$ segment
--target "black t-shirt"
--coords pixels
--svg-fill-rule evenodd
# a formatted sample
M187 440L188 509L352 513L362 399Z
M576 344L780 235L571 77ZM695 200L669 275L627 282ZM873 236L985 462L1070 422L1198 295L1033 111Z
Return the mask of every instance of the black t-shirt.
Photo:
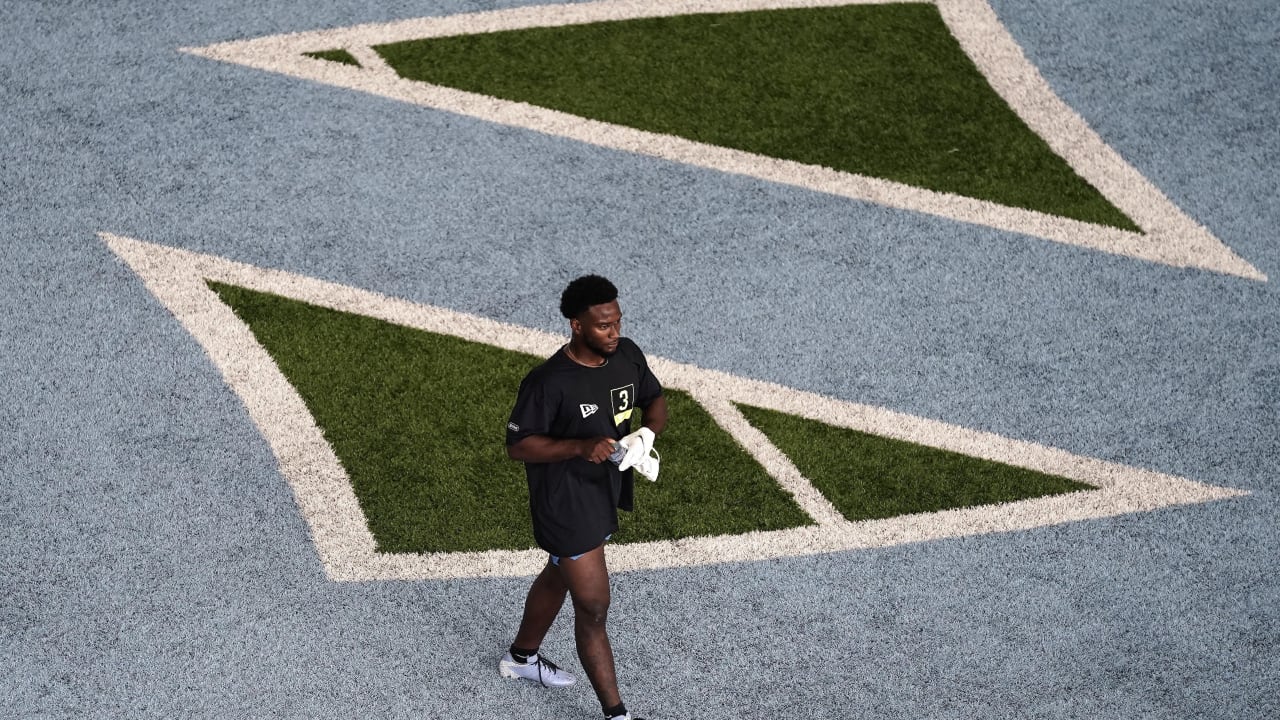
M509 447L529 435L543 435L558 439L604 437L619 439L631 431L631 417L662 395L661 387L637 345L625 337L619 340L618 348L602 367L584 367L568 357L563 348L528 374L522 382L507 429L506 442ZM632 510L633 482L632 470L622 472L609 460L596 464L578 457L561 462L525 464L535 541L545 550L557 556L572 556L591 550L617 529L617 508Z

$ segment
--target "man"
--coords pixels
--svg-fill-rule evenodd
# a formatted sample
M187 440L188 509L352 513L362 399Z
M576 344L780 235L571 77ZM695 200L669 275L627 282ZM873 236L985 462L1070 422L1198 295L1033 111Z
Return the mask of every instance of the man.
M619 695L612 648L605 628L611 593L603 544L618 529L617 509L632 510L633 466L656 480L656 462L649 455L654 437L665 428L668 404L639 347L621 335L621 314L615 286L602 276L588 275L573 280L562 293L560 310L570 325L571 341L523 379L508 427L506 443L509 457L525 463L535 540L551 557L529 590L520 627L511 648L498 665L502 676L532 680L547 686L572 686L575 677L540 655L539 649L567 594L572 599L577 653L608 719L632 720ZM643 426L631 433L631 420L637 409L643 412Z

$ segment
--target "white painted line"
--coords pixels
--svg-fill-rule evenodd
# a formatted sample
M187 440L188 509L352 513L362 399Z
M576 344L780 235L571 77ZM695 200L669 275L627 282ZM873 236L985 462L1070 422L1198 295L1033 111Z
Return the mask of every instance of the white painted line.
M283 54L362 46L370 46L429 38L525 29L537 27L558 27L601 22L707 13L884 4L885 0L605 0L596 2L526 6L508 9L416 18L382 23L362 24L350 27L291 33L248 40L219 43L200 48L184 48L185 51L235 62L245 48L258 48L257 55ZM934 0L894 0L907 3L928 4Z
M1189 217L1098 136L1081 117L1057 96L998 18L993 9L983 0L937 0L938 10L956 38L998 94L1010 105L1023 121L1080 175L1137 224L1146 233L1143 239L1130 239L1128 243L1146 246L1135 250L1133 255L1172 265L1202 267L1265 282L1265 275L1241 259L1202 226Z
M780 486L790 494L799 507L820 526L837 526L847 522L843 516L826 497L821 494L782 451L778 448L760 431L750 424L733 402L714 391L700 390L691 392L692 397L701 404L723 429L736 439L741 446L770 474ZM663 371L663 377L678 374L669 372L674 368L663 367L664 363L659 363L654 369Z
M879 3L847 0L608 0L604 2L539 6L398 21L221 43L183 51L197 55L361 91L401 101L600 146L984 226L1177 267L1198 268L1265 282L1265 276L1179 209L1107 145L1048 86L984 0L939 0L935 3L960 44L1015 112L1079 173L1144 230L1135 233L947 193L936 192L886 180L773 158L592 120L552 110L400 78L380 62L368 70L309 58L301 53L341 47L371 55L370 46L411 39L669 15Z
M1076 455L1048 447L653 357L650 365L664 385L689 392L790 492L818 524L804 528L660 542L610 545L610 566L620 571L780 558L1026 529L1240 496L1245 492ZM350 481L300 397L249 330L204 282L208 279L293 298L307 303L540 356L550 356L564 341L563 337L290 273L251 266L222 258L148 243L104 232L99 236L140 278L207 352L270 445L311 532L320 559L330 579L350 581L534 575L546 558L539 550L417 554L378 553ZM741 418L733 403L751 404L824 422L1071 478L1099 489L1012 503L861 522L847 522L777 448Z
M157 299L161 301L204 348L229 385L242 399L250 416L274 452L310 530L321 559L331 577L339 578L362 572L368 558L375 554L375 545L347 474L298 394L244 323L205 285L204 278L223 278L215 271L219 263L180 250L142 243L103 233L102 238L134 270Z
M356 59L365 70L390 78L398 78L397 72L371 47L357 45L346 48L351 55Z

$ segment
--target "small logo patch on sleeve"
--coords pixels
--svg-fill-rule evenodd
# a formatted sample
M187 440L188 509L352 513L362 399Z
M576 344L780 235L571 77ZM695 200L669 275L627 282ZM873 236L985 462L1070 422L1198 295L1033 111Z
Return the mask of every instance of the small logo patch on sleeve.
M507 426L508 429L514 432L518 432L520 430L520 426L513 422L509 422Z

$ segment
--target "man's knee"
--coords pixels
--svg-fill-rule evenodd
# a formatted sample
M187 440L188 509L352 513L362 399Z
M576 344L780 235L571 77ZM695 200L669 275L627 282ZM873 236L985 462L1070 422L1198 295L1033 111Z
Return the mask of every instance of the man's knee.
M602 597L574 599L575 616L578 621L586 625L603 627L607 621L610 599L607 595Z

